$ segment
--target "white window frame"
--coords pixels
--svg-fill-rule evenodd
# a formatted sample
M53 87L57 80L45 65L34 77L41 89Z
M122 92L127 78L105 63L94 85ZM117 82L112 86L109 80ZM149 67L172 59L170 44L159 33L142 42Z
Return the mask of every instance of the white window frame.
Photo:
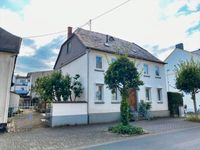
M147 101L151 101L151 87L146 87L145 90L145 100ZM149 100L147 97L147 89L149 92Z
M103 102L104 100L104 84L98 83L96 83L95 86L95 101L98 102ZM101 93L102 91L101 95L101 99L98 99L97 96L97 86L101 86L102 87L101 91L102 89Z
M143 63L143 71L144 75L149 75L149 65L145 63L144 65ZM147 68L147 74L145 71L145 65Z
M162 102L163 101L163 97L162 97L162 88L157 88L157 100L158 100L158 102ZM160 93L159 93L160 90ZM159 99L160 96L160 99ZM159 95L160 94L160 95Z
M160 68L157 64L155 67L155 75L156 77L160 77ZM158 68L158 75L156 74L157 70Z
M117 88L115 93L112 93L111 91L112 98L111 96L111 101L114 102L119 102L120 100L120 92Z
M98 55L98 56L95 57L95 68L99 70L102 70L103 68L103 57ZM101 68L97 67L97 57L101 58Z

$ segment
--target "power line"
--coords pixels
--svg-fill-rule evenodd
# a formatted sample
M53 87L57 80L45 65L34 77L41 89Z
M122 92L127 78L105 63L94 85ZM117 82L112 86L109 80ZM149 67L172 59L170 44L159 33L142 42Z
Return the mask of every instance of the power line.
M30 36L24 37L23 36L24 40L26 38L37 38L47 36L58 34L62 33L67 32L67 30L63 30L63 31L54 32L45 34L37 35Z
M131 1L132 0L128 0L112 8L101 14L97 16L90 20L92 20L92 21L97 19L115 10L122 6Z
M100 18L109 13L119 8L127 3L131 1L132 0L128 0L124 2L108 10L93 18L88 21L80 26L75 28L75 29L85 27L83 26L89 25L91 31L92 20L93 21ZM62 33L67 32L67 30L62 30L64 31L61 31L49 33L39 35L35 35L31 36L23 37L24 39L27 38L38 38L40 37L49 36Z
M131 1L132 0L128 0L112 8L97 16L91 19L82 25L77 28L81 28L87 25L89 25L90 26L90 30L91 30L91 25L92 21L93 21L100 18L100 17L104 17L102 16L106 15L111 12L119 8L127 3Z

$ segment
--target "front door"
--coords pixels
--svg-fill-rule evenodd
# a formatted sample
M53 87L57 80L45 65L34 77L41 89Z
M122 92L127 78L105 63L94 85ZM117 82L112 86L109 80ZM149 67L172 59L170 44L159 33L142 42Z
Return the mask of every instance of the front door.
M129 105L132 111L136 111L137 109L137 93L135 89L129 89L129 95L128 102L129 100Z

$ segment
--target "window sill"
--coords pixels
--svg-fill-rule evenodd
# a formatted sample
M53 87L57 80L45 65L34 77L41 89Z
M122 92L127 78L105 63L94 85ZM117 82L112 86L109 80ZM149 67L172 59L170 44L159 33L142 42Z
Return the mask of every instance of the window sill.
M111 104L120 104L122 102L120 101L111 101Z
M150 77L150 75L144 75L144 77Z
M152 103L152 100L148 100L144 101L147 102Z
M106 102L102 101L95 101L95 104L104 104Z
M157 104L164 104L162 103L164 102L161 101L157 102Z
M97 69L96 67L95 71L101 72L105 72L104 71L103 69Z
M155 78L160 79L162 78L159 76L155 76Z

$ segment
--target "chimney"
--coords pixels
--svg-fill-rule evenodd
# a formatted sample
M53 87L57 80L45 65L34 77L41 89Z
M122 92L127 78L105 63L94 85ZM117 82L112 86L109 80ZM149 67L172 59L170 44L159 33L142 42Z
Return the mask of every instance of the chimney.
M69 39L72 35L72 27L69 26L68 29L68 37Z
M183 43L178 43L180 44L176 44L175 47L175 48L184 50L184 46Z

